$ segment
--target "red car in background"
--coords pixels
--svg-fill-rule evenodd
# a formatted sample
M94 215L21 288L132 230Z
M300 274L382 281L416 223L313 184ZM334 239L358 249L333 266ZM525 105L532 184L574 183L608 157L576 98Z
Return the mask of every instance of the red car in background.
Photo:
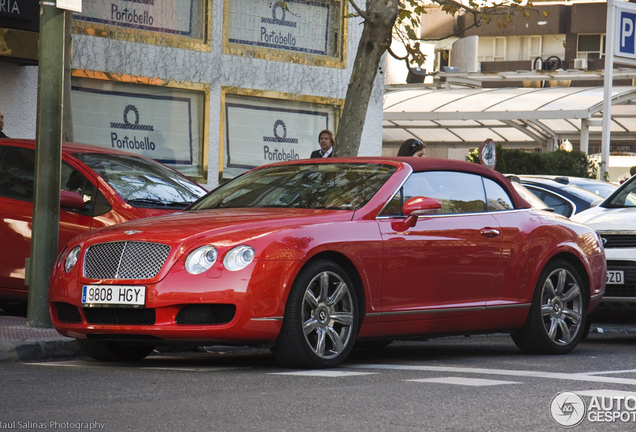
M60 250L70 239L83 232L130 220L172 213L179 210L204 195L207 191L183 175L151 159L116 150L89 145L65 143L62 150L61 201L59 242ZM1 139L0 147L0 242L3 246L0 250L0 308L10 313L24 313L29 290L25 284L25 259L30 256L34 182L35 140Z
M605 290L605 257L601 239L594 230L549 212L530 208L504 176L483 166L465 162L412 157L408 158L334 158L288 162L256 168L217 188L180 213L124 223L77 237L68 243L58 259L51 280L49 300L53 325L62 334L73 338L95 359L113 361L140 360L150 354L155 346L176 343L267 345L283 365L294 367L333 367L345 360L356 341L380 346L394 340L450 334L510 332L519 349L533 353L563 354L572 350L582 338L587 314L597 306Z

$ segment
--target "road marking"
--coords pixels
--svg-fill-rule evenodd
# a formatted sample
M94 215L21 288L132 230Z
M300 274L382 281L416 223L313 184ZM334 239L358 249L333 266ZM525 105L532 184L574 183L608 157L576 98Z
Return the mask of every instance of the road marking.
M590 375L597 375L616 374L621 374L636 373L636 369L633 369L629 370L609 371L588 372L585 374Z
M507 381L498 380L482 379L473 378L453 377L445 377L443 378L417 379L409 380L404 380L410 382L430 383L451 384L455 385L478 386L491 386L495 385L516 384L522 384L521 382Z
M321 377L344 377L364 375L372 375L378 373L366 372L356 372L337 370L307 370L305 371L286 372L274 373L270 373L268 374L275 375L306 376Z
M621 378L597 376L593 372L587 373L559 373L540 371L508 370L498 369L471 368L449 367L423 366L396 365L384 364L368 364L366 365L350 365L346 368L359 369L401 370L412 371L456 373L496 375L520 377L543 378L557 380L565 380L604 383L632 385L636 386L636 379Z
M629 397L636 398L636 392L632 392L617 390L604 389L602 390L573 391L577 394L581 396L600 397L605 397L609 398L618 397L625 397L623 398Z

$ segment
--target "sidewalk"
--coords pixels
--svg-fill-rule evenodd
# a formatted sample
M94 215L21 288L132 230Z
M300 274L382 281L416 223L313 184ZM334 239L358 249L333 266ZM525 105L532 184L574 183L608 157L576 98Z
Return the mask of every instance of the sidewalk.
M24 317L8 316L0 312L0 362L11 361L20 361L39 360L58 357L67 357L79 355L84 355L82 350L77 344L74 339L62 336L54 328L33 328L27 326L27 319Z

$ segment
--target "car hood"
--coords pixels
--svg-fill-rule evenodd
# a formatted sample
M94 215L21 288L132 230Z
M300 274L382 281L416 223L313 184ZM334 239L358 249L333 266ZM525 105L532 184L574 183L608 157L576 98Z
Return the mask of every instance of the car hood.
M636 231L636 207L628 208L614 208L594 207L574 215L571 219L589 226L600 232L613 231Z
M212 235L224 235L228 240L266 235L267 232L279 231L293 227L304 225L332 224L351 220L354 212L349 210L340 211L336 210L293 209L282 208L243 209L224 209L202 210L181 212L163 216L135 220L100 229L77 239L81 241L89 237L92 244L101 242L121 240L142 241L152 241L174 243L182 242L189 238L195 241L205 239Z

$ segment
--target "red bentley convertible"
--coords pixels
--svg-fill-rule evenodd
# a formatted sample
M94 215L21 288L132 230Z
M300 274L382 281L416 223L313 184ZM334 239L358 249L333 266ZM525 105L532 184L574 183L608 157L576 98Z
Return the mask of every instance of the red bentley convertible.
M549 212L531 209L503 175L477 164L423 158L334 158L288 162L256 168L221 186L179 213L124 223L75 238L61 252L51 281L50 308L54 325L61 334L76 338L91 356L100 360L139 360L150 354L155 346L173 343L268 345L281 364L294 367L333 367L346 359L356 341L381 342L432 335L510 332L516 345L525 352L557 354L570 352L582 338L588 313L598 305L605 288L605 255L596 231Z

